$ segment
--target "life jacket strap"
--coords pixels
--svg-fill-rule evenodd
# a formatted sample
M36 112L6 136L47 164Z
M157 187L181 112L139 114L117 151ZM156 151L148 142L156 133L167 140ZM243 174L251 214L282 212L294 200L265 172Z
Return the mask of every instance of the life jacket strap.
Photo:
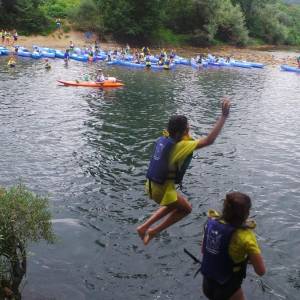
M150 179L148 180L149 184L149 190L150 198L152 198L152 189L151 180Z

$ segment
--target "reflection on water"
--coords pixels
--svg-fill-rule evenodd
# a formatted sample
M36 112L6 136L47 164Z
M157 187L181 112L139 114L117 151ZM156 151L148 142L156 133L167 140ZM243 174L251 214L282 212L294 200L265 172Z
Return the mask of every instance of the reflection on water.
M54 245L32 245L27 277L23 289L23 299L197 299L204 299L201 292L201 276L192 279L196 268L183 252L184 247L200 257L199 243L205 219L204 215L208 208L220 208L225 193L231 190L239 190L250 194L254 202L253 209L258 224L257 233L268 267L268 273L260 282L251 270L245 284L245 290L249 299L298 299L300 281L299 266L300 218L297 213L300 208L299 175L300 141L298 133L300 127L299 76L268 68L264 70L224 69L213 68L200 72L180 66L173 72L157 72L105 67L105 73L123 79L126 85L123 89L99 90L58 86L56 80L81 78L83 74L93 75L97 66L71 61L67 69L61 60L52 61L52 70L46 72L41 61L20 59L15 69L6 69L5 58L0 58L0 162L1 166L0 181L1 185L12 185L21 180L37 193L49 194L54 218L53 225L60 240ZM189 117L193 134L197 136L207 133L220 113L220 99L223 95L232 98L232 113L221 135L214 145L197 153L184 181L184 191L193 205L192 214L162 234L145 249L135 232L135 227L157 207L143 194L145 174L154 139L159 136L170 115L176 113L185 114Z

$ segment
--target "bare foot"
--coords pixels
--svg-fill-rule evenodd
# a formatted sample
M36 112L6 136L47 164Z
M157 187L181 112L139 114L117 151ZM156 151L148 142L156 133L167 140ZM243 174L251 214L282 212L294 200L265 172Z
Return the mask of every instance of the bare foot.
M149 230L145 233L144 240L143 238L144 245L146 245L150 242L152 238L154 238L156 234L155 233L153 230Z
M145 229L141 226L140 225L137 229L138 234L141 239L144 240L146 233L147 229Z

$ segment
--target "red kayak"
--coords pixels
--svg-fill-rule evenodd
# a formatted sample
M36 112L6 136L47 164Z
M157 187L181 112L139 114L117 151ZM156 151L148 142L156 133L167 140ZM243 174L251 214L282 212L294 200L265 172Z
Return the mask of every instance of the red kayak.
M85 81L69 81L59 80L57 81L65 86L73 86L92 87L98 88L109 87L120 87L125 85L122 82L118 81L106 80L103 82Z

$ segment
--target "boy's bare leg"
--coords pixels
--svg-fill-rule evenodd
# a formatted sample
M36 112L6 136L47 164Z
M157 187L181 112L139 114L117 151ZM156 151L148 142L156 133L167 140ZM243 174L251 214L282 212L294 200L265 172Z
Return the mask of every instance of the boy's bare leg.
M162 231L169 227L183 218L187 215L192 211L192 208L190 204L187 200L187 199L182 196L178 194L178 200L174 203L173 203L168 207L172 209L165 220L161 223L153 228L150 229L145 232L143 241L146 246L149 243L152 238Z
M171 212L174 208L171 208L167 206L163 206L165 207L161 207L153 213L151 217L147 219L148 220L138 227L137 226L137 231L141 239L143 240L145 236L146 232L149 228L150 226L164 217Z

